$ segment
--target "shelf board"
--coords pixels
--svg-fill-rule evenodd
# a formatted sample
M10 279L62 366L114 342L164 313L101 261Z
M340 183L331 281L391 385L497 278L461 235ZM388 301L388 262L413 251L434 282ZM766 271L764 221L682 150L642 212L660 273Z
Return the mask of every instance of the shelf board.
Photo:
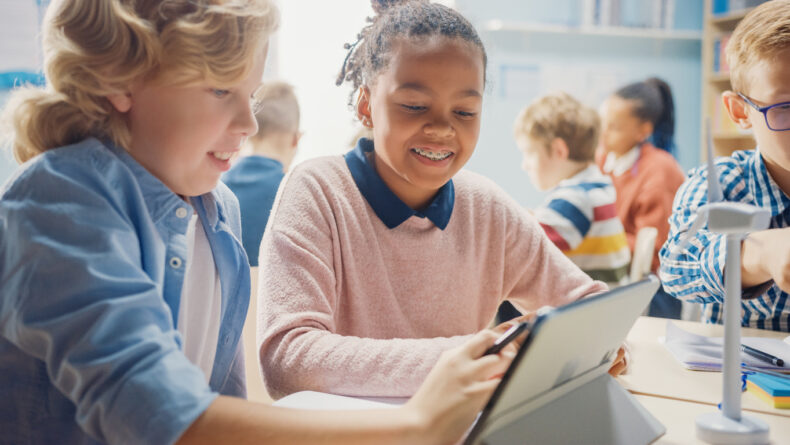
M752 133L727 132L717 132L713 134L713 138L717 140L749 140L753 139Z
M746 15L755 8L752 7L743 9L729 12L725 14L716 15L712 15L710 19L710 23L714 26L722 28L726 28L728 27L732 28Z
M709 83L710 82L721 83L725 83L729 84L730 80L730 75L727 73L711 73L708 78Z
M702 32L698 31L675 30L648 28L624 27L596 26L574 26L547 24L539 24L520 22L510 22L499 20L491 20L484 23L482 27L484 31L494 32L503 31L542 34L566 34L584 36L621 37L667 40L689 41L697 42L702 40Z

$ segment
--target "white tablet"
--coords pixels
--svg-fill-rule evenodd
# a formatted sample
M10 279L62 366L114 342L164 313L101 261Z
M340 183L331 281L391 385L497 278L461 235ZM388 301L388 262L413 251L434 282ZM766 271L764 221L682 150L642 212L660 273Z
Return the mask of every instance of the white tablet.
M635 400L619 402L631 397L619 384L608 376L607 372L632 326L648 305L659 286L659 281L654 275L644 280L571 303L539 316L508 370L467 437L465 444L530 443L571 443L578 439L571 430L576 426L595 429L599 423L610 423L602 428L619 428L606 412L607 407L584 407L591 403L613 404L612 409L627 412L643 410L640 404L637 409L629 404L638 404ZM645 411L634 414L638 417L650 416L646 426L633 419L620 419L632 424L636 428L656 430L651 434L663 434L663 427ZM582 436L592 440L597 437L611 443L619 442L613 431ZM541 408L553 404L554 415L547 409L541 414L536 414ZM526 420L531 415L533 421Z

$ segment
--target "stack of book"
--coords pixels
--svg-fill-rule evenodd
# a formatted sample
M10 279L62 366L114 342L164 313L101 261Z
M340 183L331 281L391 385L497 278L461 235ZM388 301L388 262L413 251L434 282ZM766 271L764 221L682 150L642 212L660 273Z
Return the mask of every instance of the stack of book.
M747 374L747 390L755 395L775 408L790 408L790 376L783 377L756 372L756 373Z

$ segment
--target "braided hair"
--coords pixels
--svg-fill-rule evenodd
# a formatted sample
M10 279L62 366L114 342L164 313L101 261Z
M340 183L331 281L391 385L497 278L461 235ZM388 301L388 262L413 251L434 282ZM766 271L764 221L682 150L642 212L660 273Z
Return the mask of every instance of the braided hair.
M635 101L634 115L641 120L651 122L655 128L650 140L657 147L673 154L675 145L673 140L675 121L674 104L671 89L665 81L654 77L641 82L632 83L623 87L616 91L615 95L623 99Z
M458 12L443 5L431 3L426 0L371 0L372 6L377 15L367 19L368 23L357 36L356 42L343 45L348 52L335 84L339 86L346 82L352 83L352 89L349 100L349 105L353 104L354 95L360 86L371 84L376 74L388 65L393 44L397 39L405 38L414 40L439 36L462 39L476 46L482 53L484 70L487 62L487 56L481 40L473 26Z

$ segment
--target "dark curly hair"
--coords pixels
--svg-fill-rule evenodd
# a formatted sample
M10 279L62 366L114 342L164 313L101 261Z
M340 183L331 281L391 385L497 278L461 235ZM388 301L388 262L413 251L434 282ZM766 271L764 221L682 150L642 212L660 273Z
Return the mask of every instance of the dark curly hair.
M459 12L443 5L430 3L426 0L371 0L372 6L378 16L367 19L368 23L357 36L357 42L344 45L348 52L335 84L339 86L346 82L350 82L353 88L350 94L349 105L353 104L354 95L361 85L369 84L378 72L387 66L390 59L393 42L400 38L419 39L435 36L442 36L450 38L460 38L476 46L482 52L484 71L487 64L487 56L482 42L473 26Z

